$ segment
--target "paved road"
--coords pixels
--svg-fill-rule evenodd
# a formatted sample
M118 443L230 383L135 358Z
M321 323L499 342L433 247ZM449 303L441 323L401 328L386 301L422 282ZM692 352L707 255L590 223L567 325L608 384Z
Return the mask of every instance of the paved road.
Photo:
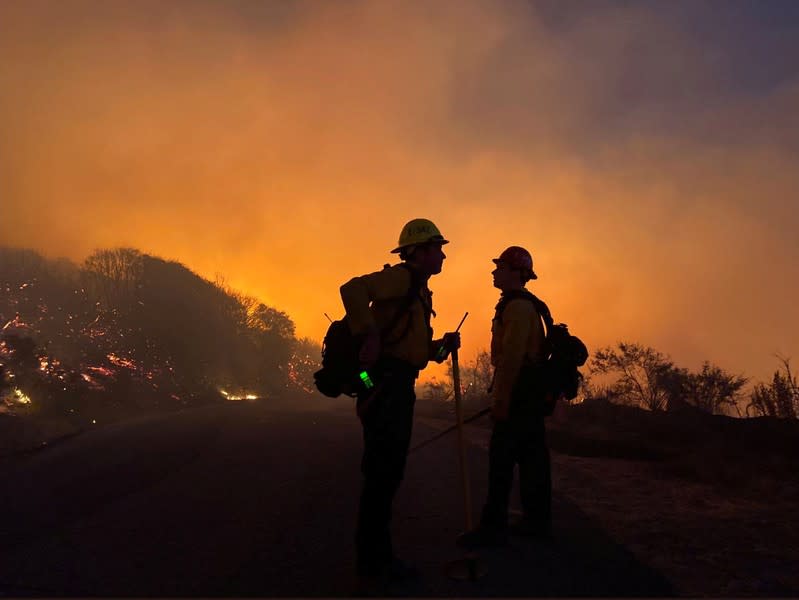
M330 400L343 410L297 409L291 405L231 404L99 428L37 453L0 462L0 596L348 596L353 588L353 533L359 481L360 429L346 401ZM395 510L395 542L399 553L415 562L423 574L417 583L393 591L402 596L658 596L672 594L664 578L639 564L628 551L616 544L575 506L556 494L554 508L558 544L553 547L515 538L509 547L480 554L489 574L475 583L450 580L444 573L445 563L463 556L453 541L465 522L454 438L444 438L412 455ZM485 493L486 452L473 446L469 451L475 508L479 508ZM430 427L417 423L414 443L435 433Z

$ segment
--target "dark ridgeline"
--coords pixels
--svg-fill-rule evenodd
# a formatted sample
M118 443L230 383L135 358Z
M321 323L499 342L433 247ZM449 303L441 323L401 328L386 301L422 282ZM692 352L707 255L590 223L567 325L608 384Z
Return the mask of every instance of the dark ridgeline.
M195 403L222 400L221 389L232 395L272 396L290 388L305 391L320 353L319 346L310 340L296 340L294 324L288 314L228 288L224 283L205 280L178 262L168 261L128 248L95 251L80 267L64 259L50 260L29 249L0 248L0 389L9 407L19 407L20 394L30 401L27 410L41 414L66 415L80 421L102 415L106 418L153 408L172 409Z

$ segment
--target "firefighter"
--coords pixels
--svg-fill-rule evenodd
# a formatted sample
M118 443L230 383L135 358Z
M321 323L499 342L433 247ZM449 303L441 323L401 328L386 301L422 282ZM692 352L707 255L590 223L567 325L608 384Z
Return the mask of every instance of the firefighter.
M458 537L459 546L472 547L500 545L507 541L509 501L515 467L518 463L523 518L512 528L521 533L546 539L551 538L551 477L549 452L546 444L544 420L546 402L543 376L537 371L544 359L545 330L542 320L525 287L528 281L537 279L531 254L523 247L511 246L494 259L493 285L502 292L492 323L491 358L495 371L492 393L491 415L494 423L489 449L489 488L479 527Z
M460 347L460 335L454 332L445 334L441 339L433 340L430 320L435 314L432 307L432 294L428 286L428 278L441 272L445 255L441 246L448 243L434 223L426 219L413 219L402 228L397 247L391 252L398 254L402 262L376 272L353 278L339 288L351 330L361 341L359 359L372 387L358 394L357 404L363 430L364 446L361 467L363 478L355 537L358 575L362 582L378 580L383 583L415 575L415 570L395 556L390 533L392 503L403 477L411 435L415 395L414 386L420 370L431 360L442 362L451 351Z

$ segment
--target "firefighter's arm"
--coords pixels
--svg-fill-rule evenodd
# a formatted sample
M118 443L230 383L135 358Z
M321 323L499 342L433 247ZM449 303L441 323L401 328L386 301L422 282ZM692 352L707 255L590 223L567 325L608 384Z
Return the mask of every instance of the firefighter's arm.
M357 336L364 336L372 333L377 334L379 331L370 307L372 301L405 296L410 284L410 274L407 269L400 267L391 267L376 272L354 278L341 286L340 291L342 300L352 333Z
M495 420L501 421L507 419L514 385L522 367L532 320L532 308L530 303L522 300L514 300L507 305L502 315L502 319L504 332L501 341L501 351L496 366L495 378L493 390L493 403L492 414Z

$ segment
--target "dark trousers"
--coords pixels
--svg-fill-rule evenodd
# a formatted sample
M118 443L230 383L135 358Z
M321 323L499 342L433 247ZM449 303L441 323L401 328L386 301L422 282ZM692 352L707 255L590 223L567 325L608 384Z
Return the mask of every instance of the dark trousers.
M411 436L415 400L414 383L419 371L406 364L396 361L391 363L382 362L376 369L370 370L370 374L377 379L375 393L370 397L359 398L359 403L368 403L362 413L364 449L361 467L363 482L357 521L356 539L357 569L360 574L372 574L387 566L394 557L390 531L390 525L393 500L403 478Z
M544 416L528 409L514 410L512 405L508 420L495 423L490 442L489 453L489 489L481 520L482 526L506 529L508 521L508 509L514 474L514 468L518 463L521 501L525 517L544 530L551 528L551 472L549 451L546 442Z

